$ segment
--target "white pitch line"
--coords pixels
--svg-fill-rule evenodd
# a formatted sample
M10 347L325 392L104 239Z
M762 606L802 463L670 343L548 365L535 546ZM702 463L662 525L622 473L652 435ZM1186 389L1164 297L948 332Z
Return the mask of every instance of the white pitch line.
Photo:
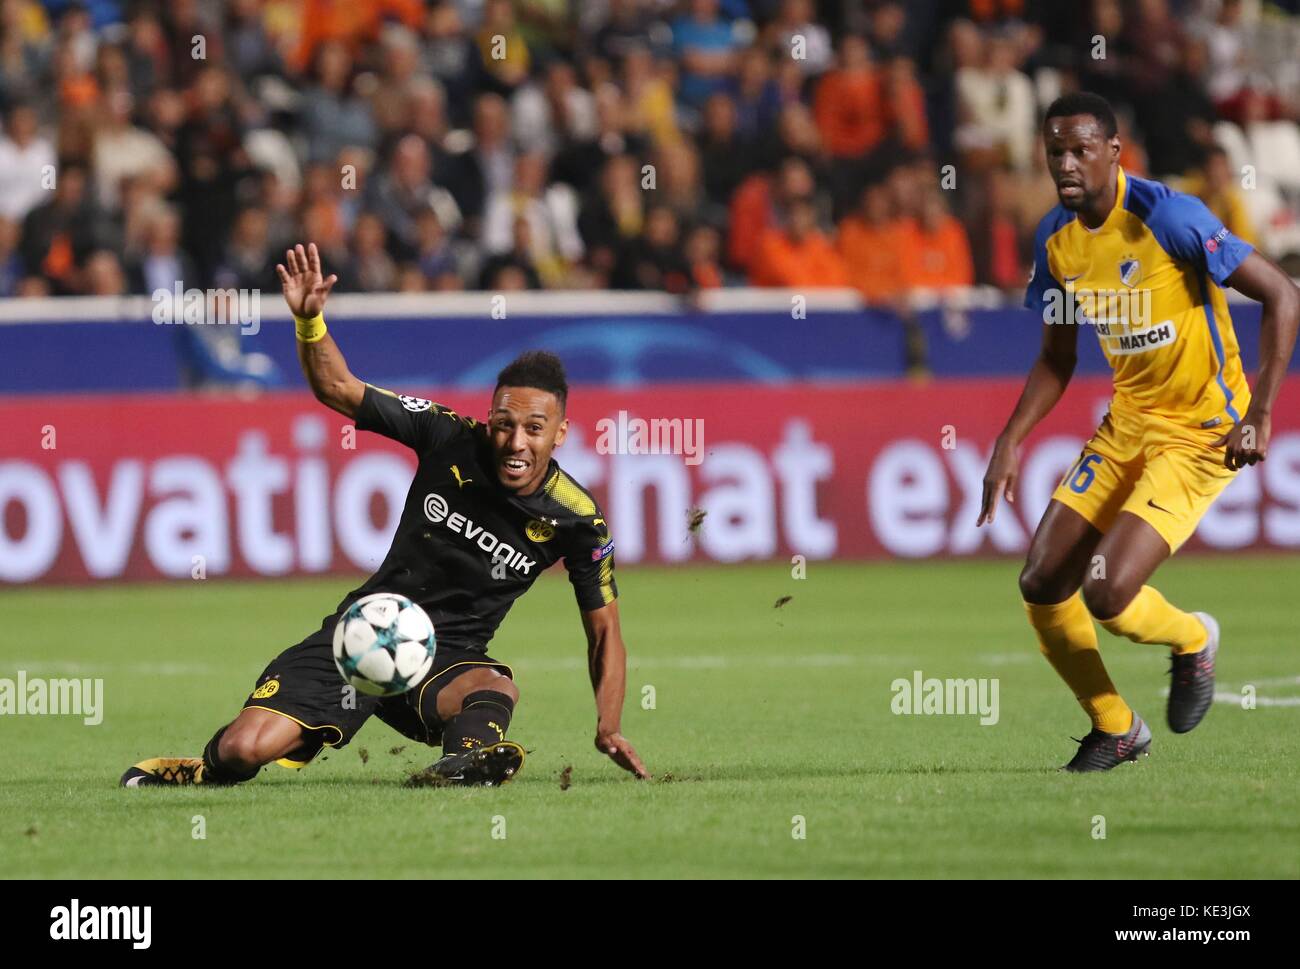
M979 661L992 665L1007 665L1027 663L1032 660L1036 661L1036 657L1040 655L1036 650L1032 651L1027 650L1023 652L983 654L978 657Z
M1300 685L1300 676L1258 678L1243 684L1235 692L1230 689L1216 690L1213 697L1214 702L1227 703L1240 706L1243 698L1240 690L1246 687L1273 686L1289 686ZM1286 707L1300 707L1300 696L1276 697L1257 695L1253 698L1256 706ZM1163 697L1167 697L1170 691L1168 685L1160 689L1159 694Z
M840 668L883 665L912 669L918 660L913 656L871 653L811 653L792 655L721 654L679 657L645 657L629 659L629 672L636 673L657 670L717 670L733 668ZM144 677L181 677L213 675L228 670L226 665L199 663L89 663L72 661L20 660L0 666L0 676L6 669L23 670L30 674L60 674L82 676L104 676L116 674ZM560 672L585 670L585 657L502 659L519 672ZM1033 656L1027 653L980 654L979 660L990 665L1002 665L1029 661ZM1300 707L1300 697L1274 697L1256 695L1255 706L1282 708ZM1258 678L1250 686L1300 686L1300 676ZM1241 706L1241 693L1222 690L1215 692L1214 701ZM1162 687L1159 695L1168 696L1168 687Z
M1290 676L1292 677L1268 678L1264 678L1253 680L1251 685L1300 685L1300 676Z
M152 664L135 662L123 664L113 663L88 663L68 661L53 661L45 660L19 661L11 663L13 669L34 672L62 673L78 675L86 675L119 672L135 675L181 676L209 675L224 668L214 664L169 662Z
M1257 695L1253 700L1254 704L1259 707L1300 707L1300 697L1270 697ZM1239 693L1223 692L1215 692L1213 701L1241 707L1243 697Z

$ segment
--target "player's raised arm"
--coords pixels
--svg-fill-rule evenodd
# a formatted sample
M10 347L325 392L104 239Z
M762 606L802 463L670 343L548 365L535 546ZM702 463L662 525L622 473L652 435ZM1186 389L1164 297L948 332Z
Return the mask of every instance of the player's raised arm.
M286 252L286 265L277 264L276 268L286 301L295 318L299 359L308 383L319 401L348 417L355 417L364 395L365 384L351 374L336 343L326 330L323 315L324 304L337 279L337 275L323 276L317 246L312 242L305 248L300 243Z
M626 668L626 649L622 639L616 599L595 610L582 610L581 615L588 642L588 663L598 714L597 732L595 741L597 749L609 756L620 766L642 779L650 776L631 744L621 733L621 715L625 694Z
M1040 352L1029 374L1025 387L1009 420L998 438L984 479L981 509L977 525L993 521L999 500L1004 494L1008 501L1014 503L1014 489L1018 473L1017 447L1042 418L1047 415L1060 399L1069 383L1077 362L1078 327L1069 322L1059 323L1044 323Z
M1256 252L1251 252L1224 282L1262 305L1259 370L1249 406L1241 421L1215 442L1215 446L1225 446L1224 464L1235 470L1265 459L1271 431L1271 412L1295 347L1300 319L1300 291L1281 268Z

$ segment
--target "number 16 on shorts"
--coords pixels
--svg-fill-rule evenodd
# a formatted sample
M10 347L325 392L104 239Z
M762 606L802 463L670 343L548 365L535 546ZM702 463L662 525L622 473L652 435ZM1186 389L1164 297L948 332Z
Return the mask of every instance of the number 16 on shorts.
M1078 494L1084 494L1095 480L1095 466L1101 463L1103 459L1101 455L1094 453L1089 454L1085 453L1067 476L1070 490Z

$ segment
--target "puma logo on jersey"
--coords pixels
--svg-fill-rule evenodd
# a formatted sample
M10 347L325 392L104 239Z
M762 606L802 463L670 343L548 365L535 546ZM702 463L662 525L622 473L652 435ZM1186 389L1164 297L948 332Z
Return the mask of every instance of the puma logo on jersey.
M472 482L475 479L469 478L462 478L458 466L453 464L449 467L456 480L458 487L463 488L465 484Z

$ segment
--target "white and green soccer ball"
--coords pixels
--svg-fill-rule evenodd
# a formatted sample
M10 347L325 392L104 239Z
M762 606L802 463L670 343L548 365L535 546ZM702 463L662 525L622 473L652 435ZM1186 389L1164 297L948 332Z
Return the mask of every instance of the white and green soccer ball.
M402 694L420 683L432 667L435 651L435 633L431 620L421 607L404 596L381 592L365 596L350 605L336 625L333 640L333 655L337 666L344 679L362 693L374 696L392 696Z

